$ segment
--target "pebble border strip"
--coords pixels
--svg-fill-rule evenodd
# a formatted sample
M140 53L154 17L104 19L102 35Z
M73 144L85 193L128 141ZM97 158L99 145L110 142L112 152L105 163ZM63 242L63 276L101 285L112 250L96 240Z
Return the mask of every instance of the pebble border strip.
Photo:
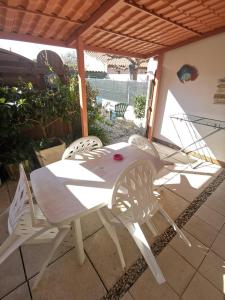
M116 300L121 298L130 288L138 279L144 272L147 268L147 265L143 257L137 259L135 263L129 268L125 274L121 277L101 300ZM182 228L189 220L200 207L225 179L225 168L209 185L205 190L198 195L193 201L178 217L175 221L179 228ZM167 245L173 238L176 234L171 225L166 231L157 238L151 246L152 251L155 256L159 255L159 254Z

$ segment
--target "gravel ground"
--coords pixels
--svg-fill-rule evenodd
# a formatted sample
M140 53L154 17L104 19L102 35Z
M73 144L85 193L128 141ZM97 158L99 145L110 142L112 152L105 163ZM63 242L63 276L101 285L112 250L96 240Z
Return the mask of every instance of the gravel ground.
M127 142L130 136L134 134L138 134L143 135L145 134L145 130L144 128L140 128L133 123L133 122L122 119L117 118L116 120L112 121L107 121L108 124L102 123L98 124L108 133L109 144L111 144L119 142Z

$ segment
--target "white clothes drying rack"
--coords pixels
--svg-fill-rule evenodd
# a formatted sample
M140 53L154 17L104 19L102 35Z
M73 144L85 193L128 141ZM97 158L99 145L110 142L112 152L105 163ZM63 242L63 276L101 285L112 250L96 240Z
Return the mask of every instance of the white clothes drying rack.
M210 136L222 130L225 130L225 121L208 118L200 116L197 116L189 114L176 114L170 116L172 122L181 144L182 148L163 158L166 159L172 157L180 152L184 152L187 156L190 165L192 166L190 159L188 155L191 152L196 152L207 161L207 154L213 164L213 161L209 150L204 140ZM193 142L186 146L185 147L182 139L182 135L179 130L178 122L185 122L186 125ZM203 136L200 136L195 129L193 124L196 124L206 126L213 128L210 132ZM195 146L195 150L184 151L193 146Z

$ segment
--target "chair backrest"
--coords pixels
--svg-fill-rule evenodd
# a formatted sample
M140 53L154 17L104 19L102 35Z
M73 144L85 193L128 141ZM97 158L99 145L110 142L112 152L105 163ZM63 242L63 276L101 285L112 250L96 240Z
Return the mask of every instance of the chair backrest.
M136 134L129 137L128 143L134 145L143 150L160 159L159 153L158 152L152 143L148 141L148 139L142 136Z
M128 104L126 103L119 103L115 105L115 110L117 118L118 117L124 117L124 115L128 106Z
M115 209L118 213L124 212L124 213L128 210L130 211L133 219L133 221L142 223L146 221L150 216L157 204L157 201L153 194L153 178L155 174L154 168L149 160L138 160L133 163L122 172L118 178L115 184L113 193L111 206L112 210Z
M30 190L28 181L22 164L21 165L20 163L19 168L20 175L17 187L13 200L10 206L8 220L8 229L11 234L14 230L15 230L18 223L23 214L24 214L29 211L30 212L32 211L33 207L32 195ZM29 206L32 205L32 207Z
M62 159L75 158L75 154L94 150L95 149L102 147L102 143L100 139L98 137L94 136L89 136L87 137L83 137L75 141L67 147L63 154Z

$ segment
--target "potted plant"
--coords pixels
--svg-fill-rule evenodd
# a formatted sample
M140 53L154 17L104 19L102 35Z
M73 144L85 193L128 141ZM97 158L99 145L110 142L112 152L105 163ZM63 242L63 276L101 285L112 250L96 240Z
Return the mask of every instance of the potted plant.
M79 104L78 99L76 96L77 91L74 87L75 83L71 80L69 85L63 85L58 81L54 89L42 90L35 89L31 84L23 84L20 89L23 100L23 105L20 110L20 114L24 116L23 120L26 125L26 128L35 128L35 130L40 131L40 139L34 142L34 147L35 153L39 162L42 166L61 159L61 158L66 146L62 139L56 137L52 137L49 133L49 128L59 120L67 122L71 120L78 111Z

